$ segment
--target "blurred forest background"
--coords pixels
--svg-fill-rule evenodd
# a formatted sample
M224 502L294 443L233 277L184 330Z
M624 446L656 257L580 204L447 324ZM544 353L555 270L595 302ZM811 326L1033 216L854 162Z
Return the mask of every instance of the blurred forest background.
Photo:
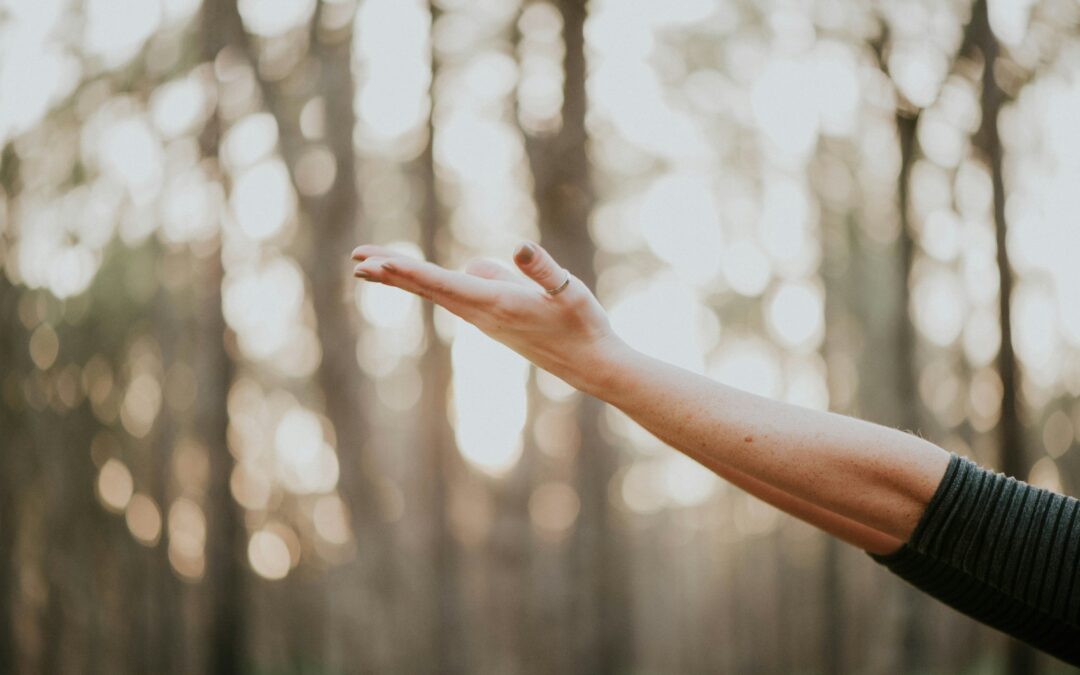
M756 393L899 426L1037 485L1074 492L1080 468L1080 4L1075 0L556 0L0 0L0 673L962 673L1050 673L1063 667L913 592L865 556L731 488L599 402L584 397L452 317L392 288L353 282L349 252L358 242L388 243L451 267L477 255L507 259L520 239L538 239L597 292L621 334L644 351Z

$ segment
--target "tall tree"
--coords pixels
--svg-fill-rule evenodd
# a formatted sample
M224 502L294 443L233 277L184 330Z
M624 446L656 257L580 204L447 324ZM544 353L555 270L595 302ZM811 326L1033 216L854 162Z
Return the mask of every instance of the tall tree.
M835 392L846 373L839 369L840 357L850 352L852 344L850 313L855 301L849 296L856 285L851 282L852 271L850 259L854 228L849 214L825 212L822 218L823 251L822 256L822 275L825 291L826 336L823 349L828 366L829 392ZM820 659L824 671L837 674L846 672L844 626L845 613L842 577L842 544L830 537L826 537L824 545L825 553L821 568L821 616ZM851 414L854 401L847 401L846 407L831 403L830 408L838 412ZM830 399L834 401L838 398L831 394Z
M206 669L210 674L244 673L246 648L244 615L245 599L244 546L246 538L242 509L230 493L230 481L233 465L227 442L228 423L227 400L234 367L225 347L227 329L222 309L222 284L224 273L220 252L214 252L199 263L200 271L194 293L198 295L196 323L198 354L194 363L198 385L195 415L196 425L209 457L209 480L206 497L207 525L205 577L210 597L210 624L207 628L209 640ZM225 48L244 44L244 32L235 0L204 0L200 24L202 41L201 55L204 62L213 63ZM218 163L222 122L216 107L203 129L199 139L201 153L218 180L225 180Z
M26 449L19 447L20 411L12 409L13 393L19 385L15 354L23 343L22 328L17 311L19 297L18 290L9 280L5 265L10 264L10 258L5 259L8 243L0 237L0 323L4 328L0 332L0 433L0 672L17 672L18 647L15 630L16 570L16 530L18 519L18 480L25 479L15 461ZM10 222L12 215L11 202L17 190L18 157L11 143L7 143L0 152L0 222Z
M1008 475L1023 478L1029 469L1029 461L1025 450L1024 427L1020 416L1018 391L1021 381L1020 369L1012 341L1012 294L1014 275L1007 246L1006 197L1003 172L1003 150L998 126L1000 114L1007 97L997 80L997 69L1001 62L1000 46L990 24L987 0L976 0L971 11L974 43L982 55L982 72L980 96L981 123L974 140L991 175L993 220L997 246L997 258L999 278L999 304L1000 348L997 357L997 368L1002 384L1002 397L998 427L1001 470ZM1035 653L1032 648L1013 639L1008 650L1008 671L1017 674L1035 672Z
M251 64L265 106L277 122L281 152L300 200L300 219L304 229L298 259L310 283L310 293L322 355L315 377L322 394L324 410L335 431L340 472L341 494L349 508L353 530L358 546L362 585L375 596L360 608L368 630L377 631L388 625L386 614L395 607L391 599L396 583L392 532L380 518L379 489L372 458L368 453L369 427L364 411L366 381L356 360L356 336L351 317L352 282L348 266L348 253L360 239L361 206L357 189L357 164L353 140L355 117L353 106L355 87L351 68L354 20L325 25L322 19L327 0L317 0L310 26L308 55L280 82L271 82L261 74L258 47L245 34L237 35L238 45ZM329 189L316 196L299 189L295 171L305 144L298 117L304 104L316 95L324 100L325 142L335 161L334 179ZM379 669L375 649L387 643L374 639L355 645L351 663L359 670Z
M911 303L911 277L915 256L915 242L911 217L911 173L917 150L916 135L921 111L900 105L895 115L900 151L900 169L897 180L897 198L899 219L897 241L899 263L896 278L897 299L893 315L895 353L892 361L896 364L893 389L895 398L892 415L885 411L877 421L902 429L917 433L920 428L920 401L917 388L917 339L909 311ZM901 653L898 665L905 673L925 668L921 611L926 605L918 591L905 585L902 590L903 615Z
M461 468L449 416L449 395L452 371L449 346L439 338L435 325L435 305L423 302L423 324L426 346L420 365L424 380L418 414L425 421L420 431L422 438L423 489L427 502L426 517L430 531L427 544L430 553L430 598L432 607L428 618L429 642L428 663L439 672L449 675L466 672L461 625L460 552L451 530L448 515L450 481ZM438 194L434 155L434 145L437 132L434 119L436 87L439 71L438 52L432 40L431 59L430 111L427 127L428 141L416 164L416 171L423 187L421 219L420 247L426 260L441 263L439 236L443 223ZM429 3L433 36L440 12L434 2Z
M860 250L857 259L861 264L864 276L881 277L886 273L884 284L875 284L872 278L862 285L861 312L866 320L866 343L878 347L865 353L873 362L859 369L870 377L878 375L872 383L859 382L867 417L873 421L919 434L921 426L921 406L917 388L918 370L917 348L918 342L910 314L912 273L916 253L915 226L911 213L911 173L918 155L917 131L922 109L912 104L899 90L895 90L896 106L894 117L900 154L900 166L896 181L897 233L895 244L887 248L890 259L881 265L870 242L861 242L871 250ZM905 585L900 588L902 606L900 632L900 651L896 664L904 673L921 669L925 662L921 613L926 604L917 591ZM888 72L884 52L889 45L889 26L883 23L881 36L872 45L882 72Z
M577 415L581 438L575 475L582 506L570 548L574 606L572 631L574 663L579 672L606 673L626 671L629 661L632 630L626 595L627 572L618 534L609 512L608 485L618 466L617 454L601 433L603 404L595 398L582 397ZM590 287L596 286L595 249L587 225L596 200L591 178L587 151L586 108L586 64L584 28L589 2L581 0L558 0L555 4L562 18L564 43L562 124L555 134L525 139L533 179L542 243L552 255Z
M353 281L349 273L349 252L360 239L361 207L358 192L356 154L353 141L356 120L353 105L355 90L352 69L353 20L331 30L320 24L325 0L318 1L312 23L310 51L318 77L317 92L324 100L326 143L333 156L336 169L333 185L322 196L304 196L300 208L306 217L310 235L301 263L310 281L318 337L323 351L316 378L323 395L325 410L336 432L342 493L350 508L355 535L358 542L362 581L373 595L367 624L373 632L383 625L392 625L393 593L397 584L392 534L380 516L379 493L372 456L368 455L369 427L364 412L364 380L356 356L356 335L351 318L355 312L352 305ZM374 641L356 647L356 668L365 670L386 667L372 648L378 643ZM296 128L291 123L282 128Z

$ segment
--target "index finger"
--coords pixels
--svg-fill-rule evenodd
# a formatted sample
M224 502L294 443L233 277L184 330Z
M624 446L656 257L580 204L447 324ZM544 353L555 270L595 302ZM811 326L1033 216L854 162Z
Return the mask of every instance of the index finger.
M436 302L448 300L455 303L464 303L478 306L494 302L498 294L500 282L446 269L436 264L407 257L396 257L382 260L375 269L371 270L374 280L381 281L427 297Z

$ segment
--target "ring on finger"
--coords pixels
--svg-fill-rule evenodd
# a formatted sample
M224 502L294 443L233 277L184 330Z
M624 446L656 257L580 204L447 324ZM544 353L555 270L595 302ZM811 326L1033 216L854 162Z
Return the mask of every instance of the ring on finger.
M566 271L566 277L564 281L556 287L551 289L545 289L548 294L552 296L556 295L564 291L569 286L571 277L568 271Z

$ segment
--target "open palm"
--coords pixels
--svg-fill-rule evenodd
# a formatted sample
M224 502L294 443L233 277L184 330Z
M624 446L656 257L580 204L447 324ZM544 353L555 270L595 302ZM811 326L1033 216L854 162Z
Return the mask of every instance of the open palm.
M524 276L489 260L472 260L463 272L449 270L432 263L418 260L383 246L361 245L351 255L359 263L354 270L355 277L397 287L438 304L541 367L573 384L599 359L621 343L612 331L607 315L594 295L582 281L559 266L546 250L535 244L525 242L515 251L514 261ZM554 296L547 291L561 286L569 277L569 285Z

